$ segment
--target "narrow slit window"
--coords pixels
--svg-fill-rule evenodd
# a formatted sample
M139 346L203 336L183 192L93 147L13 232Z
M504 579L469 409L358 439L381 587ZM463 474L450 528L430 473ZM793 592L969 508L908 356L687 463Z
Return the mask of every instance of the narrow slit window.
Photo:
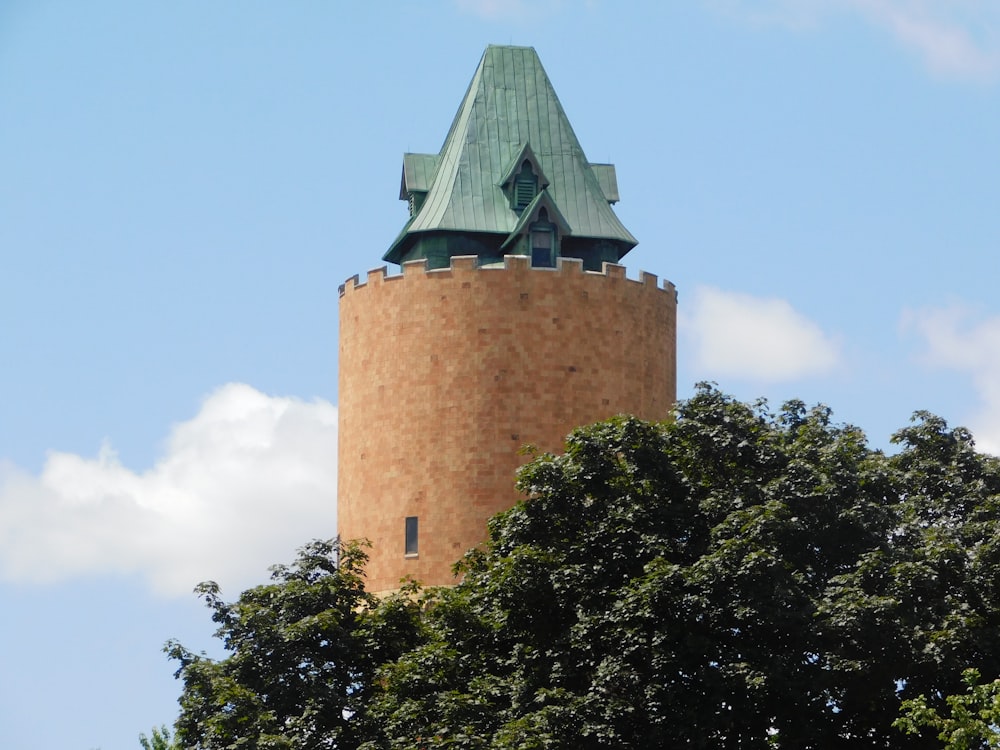
M405 556L418 556L418 517L413 516L405 518L405 541L404 552Z

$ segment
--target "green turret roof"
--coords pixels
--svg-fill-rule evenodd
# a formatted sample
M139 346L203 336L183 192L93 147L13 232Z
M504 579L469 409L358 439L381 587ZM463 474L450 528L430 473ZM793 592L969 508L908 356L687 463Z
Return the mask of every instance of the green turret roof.
M447 255L471 253L461 250L472 246L474 254L489 257L509 252L515 239L527 230L541 204L547 207L547 216L554 217L563 241L561 253L582 257L616 261L638 243L610 208L618 199L617 181L613 164L589 164L533 47L490 46L486 49L439 154L405 154L400 199L410 200L411 218L383 259L397 264L412 257L431 257L432 253L420 251L421 243L437 237L439 251ZM522 199L513 194L523 165L529 165L536 187Z

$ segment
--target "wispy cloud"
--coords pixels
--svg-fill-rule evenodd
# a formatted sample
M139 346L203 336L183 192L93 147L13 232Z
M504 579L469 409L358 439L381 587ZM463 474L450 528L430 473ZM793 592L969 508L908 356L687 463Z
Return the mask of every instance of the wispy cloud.
M1000 70L1000 5L993 0L850 0L850 4L857 8L870 21L886 29L902 44L918 53L928 68L939 74L978 78L993 78Z
M837 8L845 0L701 0L704 4L720 15L756 26L778 25L794 29L803 29L817 26L828 12Z
M536 22L541 19L548 17L562 10L569 4L571 0L454 0L456 5L461 11L478 16L484 20L501 22L506 21L522 21L530 19ZM588 5L594 0L587 0L583 5Z
M711 7L732 17L738 17L755 24L778 24L794 28L816 27L836 15L850 14L886 31L905 48L913 51L933 74L976 80L995 80L1000 72L1000 4L993 0L703 0Z
M187 594L200 580L215 579L232 592L265 579L269 564L292 558L295 548L312 538L335 536L337 411L330 403L268 396L244 384L229 384L208 395L194 419L173 426L164 454L150 470L139 474L122 465L108 444L93 458L53 452L37 477L11 465L0 465L0 578L11 581L42 582L105 574L141 574L161 595Z
M706 287L694 289L692 301L687 304L679 322L682 334L690 339L693 345L694 366L702 377L734 376L765 382L786 381L831 372L840 362L840 351L837 341L784 300L775 298L763 298Z
M904 332L915 332L922 340L924 347L918 359L927 366L956 370L967 374L980 401L980 406L975 413L966 416L967 425L972 431L980 449L1000 456L1000 316L981 318L973 310L959 306L904 312L902 325Z

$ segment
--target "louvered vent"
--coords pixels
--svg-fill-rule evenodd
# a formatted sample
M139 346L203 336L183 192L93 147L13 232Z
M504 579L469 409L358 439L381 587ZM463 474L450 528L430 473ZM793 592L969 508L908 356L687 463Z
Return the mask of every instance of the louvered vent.
M522 176L515 180L514 199L514 208L518 210L526 208L535 197L536 189L536 179L526 179Z
M424 203L426 196L426 192L420 191L412 191L408 193L408 203L409 213L411 217L415 216L421 209Z

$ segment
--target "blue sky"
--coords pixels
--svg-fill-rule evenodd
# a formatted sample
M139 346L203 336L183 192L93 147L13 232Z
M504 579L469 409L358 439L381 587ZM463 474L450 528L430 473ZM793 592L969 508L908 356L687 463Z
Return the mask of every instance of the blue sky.
M704 0L620 3L603 0L427 0L423 2L0 0L0 608L0 747L137 749L137 734L175 718L178 687L159 647L173 636L195 649L212 648L210 616L189 592L199 580L216 579L232 597L307 540L336 533L337 285L375 266L407 218L397 193L403 151L437 151L486 44L527 44L536 47L589 159L616 163L622 201L615 210L641 244L624 259L632 277L642 269L674 281L680 294L679 396L706 378L739 397L827 403L837 419L860 425L878 448L920 408L972 429L982 448L1000 453L1000 304L996 292L1000 228L1000 7L992 0Z

